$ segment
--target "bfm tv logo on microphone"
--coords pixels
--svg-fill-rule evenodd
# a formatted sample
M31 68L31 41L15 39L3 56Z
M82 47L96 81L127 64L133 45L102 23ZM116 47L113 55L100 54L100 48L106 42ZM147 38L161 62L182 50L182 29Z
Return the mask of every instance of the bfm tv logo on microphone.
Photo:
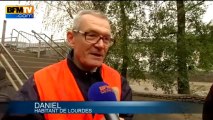
M34 6L13 6L9 5L11 6L6 6L6 18L34 18Z
M100 86L99 89L101 94L110 92L114 92L113 91L109 86L105 85L104 86Z

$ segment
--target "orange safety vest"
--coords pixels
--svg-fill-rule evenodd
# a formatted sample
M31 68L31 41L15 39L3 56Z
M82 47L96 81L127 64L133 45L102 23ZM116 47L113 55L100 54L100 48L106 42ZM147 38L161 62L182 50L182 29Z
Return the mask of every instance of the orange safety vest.
M34 73L34 79L37 87L38 93L41 101L85 101L79 88L72 73L68 67L67 63L67 59L66 59L54 64L46 67ZM117 87L119 91L119 99L120 101L121 93L121 77L119 73L115 70L108 66L104 64L102 64L101 73L104 82L106 82L111 87ZM44 114L46 120L100 120L104 117L103 114L95 114L94 118L93 119L92 114Z

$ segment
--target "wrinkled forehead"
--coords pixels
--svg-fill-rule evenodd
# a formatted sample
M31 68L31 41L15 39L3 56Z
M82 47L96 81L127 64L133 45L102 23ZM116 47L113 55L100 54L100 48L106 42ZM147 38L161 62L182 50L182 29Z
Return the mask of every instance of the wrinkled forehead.
M79 19L79 29L86 32L87 31L94 31L105 34L111 34L111 27L108 19L107 19L97 16L86 14L88 15L85 15L81 16L81 19Z

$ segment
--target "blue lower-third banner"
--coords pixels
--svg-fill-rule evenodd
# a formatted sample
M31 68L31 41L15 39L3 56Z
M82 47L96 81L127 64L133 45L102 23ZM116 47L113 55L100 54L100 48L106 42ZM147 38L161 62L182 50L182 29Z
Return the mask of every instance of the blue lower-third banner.
M191 103L185 102L161 101L155 102L157 101L129 101L123 102L125 101L119 102L110 101L84 102L58 102L54 101L48 102L39 102L35 101L33 102L13 101L11 102L5 103L0 103L0 112L6 112L18 114L35 114L48 113L53 114L57 113L68 114L74 114L83 113L87 114L92 113L123 113L144 114L158 114L187 113L201 113L202 111L202 104Z

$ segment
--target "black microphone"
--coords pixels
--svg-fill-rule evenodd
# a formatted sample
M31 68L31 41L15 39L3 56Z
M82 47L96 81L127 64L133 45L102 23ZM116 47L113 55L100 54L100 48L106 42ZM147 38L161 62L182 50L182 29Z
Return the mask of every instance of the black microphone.
M91 101L117 101L115 94L113 90L107 83L103 82L97 82L93 84L92 84L90 88L89 87L88 95L88 99ZM104 114L106 120L119 120L119 116L117 114L111 113L109 114Z

